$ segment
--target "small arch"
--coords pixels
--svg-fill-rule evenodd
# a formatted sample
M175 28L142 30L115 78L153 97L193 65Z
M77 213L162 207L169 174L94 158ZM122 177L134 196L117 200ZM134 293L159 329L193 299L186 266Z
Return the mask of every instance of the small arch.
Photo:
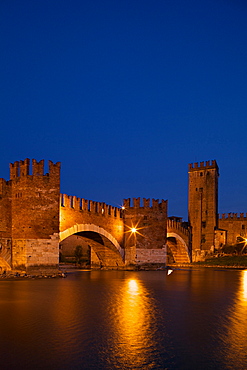
M124 249L122 248L114 237L104 229L96 225L92 224L77 224L59 233L60 241L60 242L64 240L66 238L72 235L77 233L86 231L90 231L101 234L102 235L106 237L113 244L120 254L123 259L124 257Z
M182 237L176 233L174 232L167 232L167 238L174 238L180 242L182 247L183 247L186 252L187 256L188 256L188 260L190 260L190 255L188 247L186 243Z

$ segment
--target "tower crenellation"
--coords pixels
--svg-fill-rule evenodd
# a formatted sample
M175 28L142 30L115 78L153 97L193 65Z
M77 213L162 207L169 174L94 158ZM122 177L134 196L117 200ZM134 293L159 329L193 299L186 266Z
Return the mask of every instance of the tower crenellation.
M206 161L201 161L199 164L198 162L192 163L189 164L189 172L191 171L206 170L204 169L217 168L218 170L218 166L216 160L211 160Z
M145 208L149 208L150 206L150 198L143 198L143 207Z
M145 208L150 209L162 209L166 210L167 208L167 200L163 200L163 198L160 203L159 199L152 199L152 203L150 206L150 198L145 198L141 199L140 197L137 198L128 198L123 200L123 205L124 209L131 209L129 208L137 209L141 209Z
M133 207L136 208L140 208L140 197L136 198L133 198Z
M32 170L33 176L43 176L44 174L44 160L39 161L39 162L34 159L32 161Z
M29 171L30 161L28 158L23 161L21 160L19 163L20 173L20 177L24 177L29 175Z
M19 177L19 162L17 161L13 162L15 163L10 163L10 180L11 180L15 179Z
M16 180L16 179L20 180L20 178L25 178L29 177L38 178L36 177L44 178L44 160L38 161L34 159L32 159L32 168L30 165L30 160L31 159L27 158L25 160L15 161L14 163L10 163L10 180ZM60 181L60 169L61 165L60 162L54 163L53 162L49 160L48 162L49 166L49 171L45 176L52 180L52 181L56 180Z

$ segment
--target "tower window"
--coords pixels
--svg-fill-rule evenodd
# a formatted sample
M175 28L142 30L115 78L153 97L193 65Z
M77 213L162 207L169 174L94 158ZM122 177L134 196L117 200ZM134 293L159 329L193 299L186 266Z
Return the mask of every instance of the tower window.
M203 172L200 172L200 176L203 176Z
M202 221L202 228L205 228L206 226L206 221Z

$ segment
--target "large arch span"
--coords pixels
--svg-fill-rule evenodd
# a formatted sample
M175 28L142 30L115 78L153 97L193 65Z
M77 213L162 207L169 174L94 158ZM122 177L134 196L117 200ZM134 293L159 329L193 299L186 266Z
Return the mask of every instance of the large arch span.
M120 254L123 260L124 256L124 249L122 248L114 237L104 229L96 225L92 224L75 224L75 225L59 233L60 241L60 242L70 236L78 233L83 232L89 231L97 233L104 236L105 237L113 244L116 249Z

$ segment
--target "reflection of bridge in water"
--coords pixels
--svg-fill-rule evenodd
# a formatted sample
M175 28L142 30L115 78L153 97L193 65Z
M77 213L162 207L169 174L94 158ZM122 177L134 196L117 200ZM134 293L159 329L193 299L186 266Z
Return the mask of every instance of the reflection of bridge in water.
M126 215L128 209L123 210L119 208L110 206L99 202L90 201L73 196L61 195L60 214L60 242L73 235L81 237L86 244L91 247L91 265L110 267L123 267L129 260L133 260L133 253L136 259L141 250L143 255L148 251L152 254L158 256L158 252L165 254L164 247L165 239L159 250L156 245L151 245L151 249L146 248L146 244L150 246L150 237L143 237L136 235L137 240L133 241L133 237L128 233L129 229L126 226ZM175 262L180 263L186 263L190 262L189 244L189 232L185 228L181 226L181 222L173 221L163 217L159 223L159 227L163 225L163 229L159 232L164 235L167 229L167 245L170 254L171 252ZM155 232L153 244L157 236L157 222L152 224L150 221L151 218L155 219L155 212L159 211L163 212L164 203L155 208L156 204L153 206L131 208L135 211L135 222L138 218L138 226L140 226L140 234L144 225L143 229L149 228L151 233ZM153 258L148 255L146 262L154 262L149 258ZM155 263L159 263L157 256ZM144 249L138 248L144 246ZM161 263L166 260L162 259Z

